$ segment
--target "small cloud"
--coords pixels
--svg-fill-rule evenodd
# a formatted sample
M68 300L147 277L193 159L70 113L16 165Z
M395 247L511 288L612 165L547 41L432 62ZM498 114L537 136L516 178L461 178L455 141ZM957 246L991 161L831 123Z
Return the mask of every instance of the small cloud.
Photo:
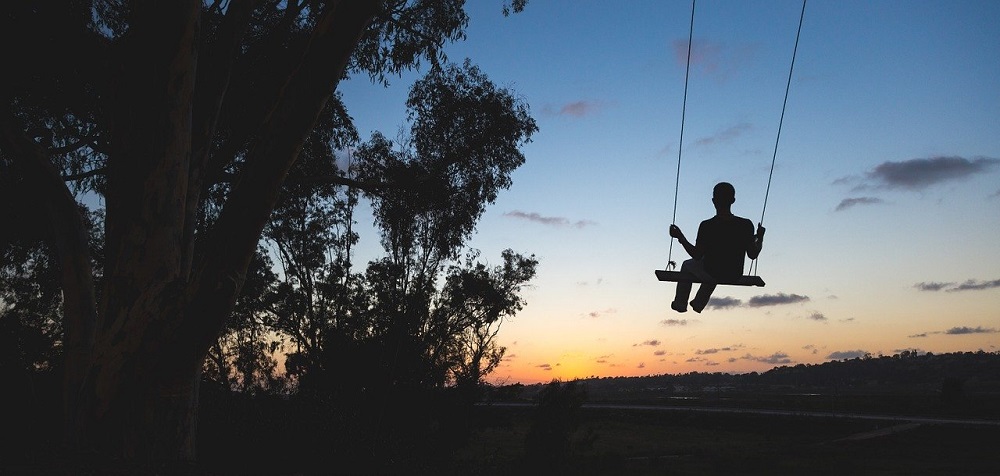
M726 296L724 297L712 297L709 302L708 305L709 308L718 309L726 309L731 308L738 307L742 305L742 300L732 297Z
M858 205L871 205L884 203L884 200L874 197L857 197L855 198L845 198L839 203L835 209L835 211L842 211Z
M645 368L645 364L644 362L640 362L637 367L638 368L640 369Z
M505 213L503 216L521 219L549 226L582 228L598 224L590 220L581 220L573 221L564 217L553 217L543 216L535 212L526 212L516 210Z
M985 281L970 279L960 284L952 282L923 282L915 284L914 287L922 291L939 291L943 290L948 292L984 290L1000 288L1000 279Z
M956 283L950 282L921 282L914 285L914 287L922 291L938 291L952 286Z
M963 179L978 174L984 173L1000 163L1000 159L985 157L966 158L955 156L939 156L935 157L912 159L898 162L888 161L878 165L866 175L877 187L894 189L920 190L929 186L944 182Z
M819 321L827 321L828 319L823 314L818 312L815 312L808 317L808 318L812 320Z
M550 364L546 363L545 364L541 364L536 366L537 368L541 368L544 370L548 371L552 370L552 366Z
M735 75L743 64L750 60L755 50L755 46L748 46L740 48L730 48L722 43L699 40L695 40L690 43L690 64L692 71L697 70L720 81L724 81ZM671 44L677 63L683 68L688 62L689 41L685 40L676 40Z
M663 350L658 350L653 353L656 356L663 356L667 354L667 352Z
M592 311L586 314L586 318L587 317L594 319L600 318L609 315L614 314L618 311L613 308L609 308L601 311Z
M851 350L849 351L836 351L829 354L825 359L832 360L846 360L864 357L870 353L863 350Z
M595 362L598 363L603 364L609 362L605 359L599 359Z
M923 338L928 336L928 333L926 332L923 333L915 334L907 336L910 338Z
M762 295L752 297L748 303L749 307L760 307L786 304L790 304L809 301L808 297L795 294L789 294L779 293L775 295Z
M690 63L692 65L700 65L703 69L713 71L717 69L721 52L723 48L721 44L699 40L689 42L682 40L675 40L672 45L675 57L680 65L685 66ZM688 59L690 55L690 62Z
M654 340L648 340L638 344L634 344L633 346L657 346L661 345L661 341L653 339Z
M951 289L946 290L949 292L972 290L983 290L996 288L1000 287L1000 279L985 281L971 280L971 279Z
M793 363L789 355L780 351L768 356L764 356L760 357L749 354L746 354L742 359L775 365Z
M976 334L985 333L995 333L1000 332L994 328L985 328L981 326L974 327L959 326L961 327L954 327L947 330L943 333L950 335Z
M569 116L579 118L592 115L598 111L602 106L598 103L593 101L581 100L565 104L561 106L554 106L548 105L543 108L543 113L547 115L562 116Z
M720 365L719 363L711 361L709 361L704 365L709 366L715 366Z
M684 319L667 319L660 322L662 325L669 326L684 326L688 324L688 320Z
M738 346L718 348L712 348L701 350L696 350L694 354L699 355L716 354L720 352L729 352L733 351L742 346L743 345L738 345Z
M752 125L748 123L741 123L729 127L711 136L704 137L695 141L695 145L702 146L707 146L712 144L729 142L737 138L743 134L753 129Z

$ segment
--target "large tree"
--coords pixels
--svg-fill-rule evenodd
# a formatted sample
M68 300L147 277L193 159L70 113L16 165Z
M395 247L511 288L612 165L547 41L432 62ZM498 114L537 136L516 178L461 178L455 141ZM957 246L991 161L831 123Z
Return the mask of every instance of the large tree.
M322 117L331 112L338 83L349 74L365 74L377 81L422 62L437 64L444 43L462 38L467 19L460 0L209 0L135 1L121 0L10 0L0 18L1 41L8 45L4 87L0 92L0 173L23 192L16 206L30 209L31 223L54 251L61 289L65 357L65 406L68 443L98 457L147 462L193 460L198 386L203 360L229 319L264 229L294 163ZM106 209L100 287L96 287L86 224L73 192L99 194ZM337 175L324 178L329 182L371 188L383 185L356 182ZM209 192L221 183L221 189L214 214L206 212ZM402 184L434 179L416 176L419 171ZM502 140L523 141L524 134Z

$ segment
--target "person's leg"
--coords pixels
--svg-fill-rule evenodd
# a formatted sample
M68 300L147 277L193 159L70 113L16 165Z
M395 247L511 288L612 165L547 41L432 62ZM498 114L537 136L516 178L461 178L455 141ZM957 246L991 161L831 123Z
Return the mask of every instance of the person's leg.
M670 304L672 309L678 312L686 312L687 308L687 300L690 295L692 287L692 283L688 282L677 282L674 301Z
M700 313L708 303L713 292L716 287L716 284L709 282L703 282L699 288L695 296L694 300L691 301L691 306L694 311Z
M688 282L677 282L675 296L674 300L671 304L671 308L678 312L686 312L688 299L689 299L692 287L692 283ZM702 272L701 262L693 259L689 259L684 261L681 266L680 272L693 274L699 277Z

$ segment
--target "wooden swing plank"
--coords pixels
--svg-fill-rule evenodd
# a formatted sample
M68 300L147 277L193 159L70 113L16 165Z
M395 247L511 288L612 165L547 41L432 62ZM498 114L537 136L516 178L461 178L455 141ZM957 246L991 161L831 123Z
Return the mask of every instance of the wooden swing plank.
M674 271L660 270L654 270L659 281L680 282L700 283L703 281L690 273ZM721 285L752 286L765 287L764 281L758 276L746 275L748 276L742 276L734 280L721 281L715 284Z

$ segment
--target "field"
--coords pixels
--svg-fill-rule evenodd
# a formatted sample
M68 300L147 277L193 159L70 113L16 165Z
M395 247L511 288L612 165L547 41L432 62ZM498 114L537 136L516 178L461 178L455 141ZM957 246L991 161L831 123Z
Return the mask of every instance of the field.
M483 424L469 445L456 456L456 473L492 475L533 474L542 469L551 474L606 475L796 474L867 475L1000 475L1000 454L996 445L1000 438L1000 426L930 424L838 418L673 411L618 410L599 408L581 408L574 432L570 433L561 457L556 454L527 456L525 443L537 409L524 407L485 407L480 409Z

